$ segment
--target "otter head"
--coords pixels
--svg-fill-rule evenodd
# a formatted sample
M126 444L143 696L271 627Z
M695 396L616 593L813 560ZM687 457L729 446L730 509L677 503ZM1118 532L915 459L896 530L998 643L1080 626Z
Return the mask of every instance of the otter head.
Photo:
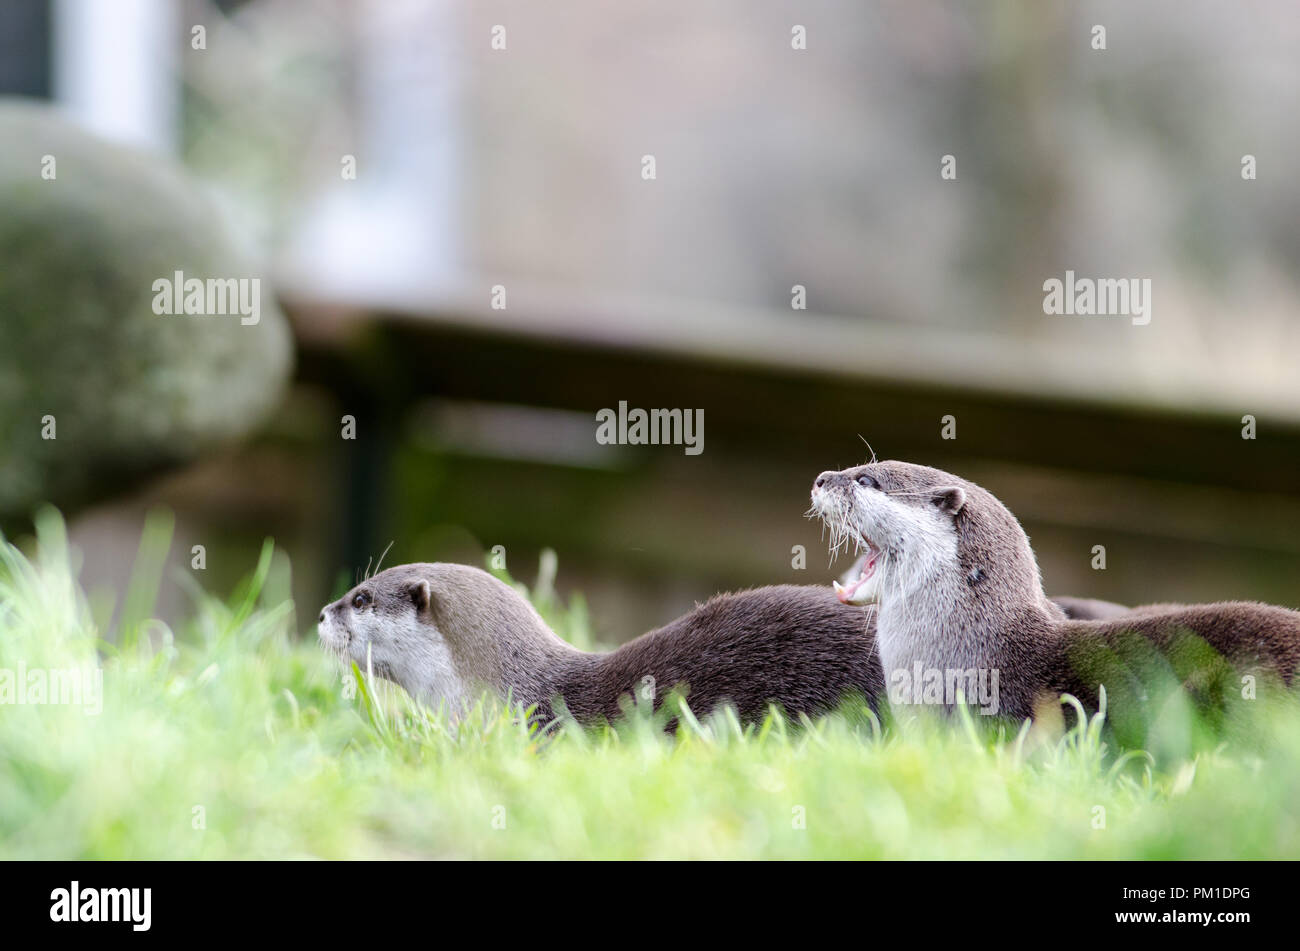
M937 469L895 461L883 461L819 475L812 490L813 513L821 517L831 532L832 548L852 545L866 550L856 579L835 586L840 600L857 601L873 598L882 603L921 589L943 590L959 599L976 598L993 584L1034 585L1041 596L1037 566L1025 535L1015 518L996 498L972 483Z
M508 637L527 638L539 624L549 633L529 604L507 585L480 569L448 563L417 563L393 567L372 576L320 611L317 633L323 646L346 662L355 661L362 670L370 669L433 706L460 707L485 687L499 690L502 680L502 644Z

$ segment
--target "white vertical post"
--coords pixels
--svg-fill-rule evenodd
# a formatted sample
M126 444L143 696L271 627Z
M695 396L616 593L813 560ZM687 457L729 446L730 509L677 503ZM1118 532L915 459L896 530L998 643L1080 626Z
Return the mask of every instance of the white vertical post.
M177 141L178 85L175 72L178 48L185 38L177 29L178 5L170 0L55 0L53 21L54 97L77 122L94 131L125 144L172 153Z

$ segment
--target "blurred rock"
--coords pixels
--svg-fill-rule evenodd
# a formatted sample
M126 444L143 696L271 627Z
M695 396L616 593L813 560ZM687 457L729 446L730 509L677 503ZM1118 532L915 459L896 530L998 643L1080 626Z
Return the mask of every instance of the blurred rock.
M67 511L131 487L148 475L249 434L278 403L292 365L292 338L267 282L258 281L259 320L252 324L229 302L226 316L157 315L154 282L182 272L186 278L244 280L250 292L259 273L225 225L218 207L185 171L159 158L125 150L80 130L45 105L0 99L0 384L0 521L26 517L38 501L50 501ZM55 438L48 440L48 417L53 417Z

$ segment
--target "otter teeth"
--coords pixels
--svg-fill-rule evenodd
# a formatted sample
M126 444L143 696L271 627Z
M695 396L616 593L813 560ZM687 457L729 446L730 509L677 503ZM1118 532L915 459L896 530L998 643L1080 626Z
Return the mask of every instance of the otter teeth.
M837 580L832 581L832 586L838 599L843 603L852 603L859 589L874 575L881 552L867 541L868 555L857 580L848 585L843 585Z

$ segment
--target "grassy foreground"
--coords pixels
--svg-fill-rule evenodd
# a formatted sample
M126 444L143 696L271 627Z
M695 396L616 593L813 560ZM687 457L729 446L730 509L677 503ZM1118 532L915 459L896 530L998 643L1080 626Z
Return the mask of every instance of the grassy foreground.
M38 520L38 543L29 558L7 543L0 550L0 671L69 669L102 663L102 711L71 704L0 704L0 858L630 858L1135 858L1300 857L1300 714L1293 696L1260 701L1231 740L1207 740L1177 723L1165 730L1159 755L1109 750L1099 722L1065 735L990 736L970 722L877 722L855 709L802 726L776 716L746 732L727 716L687 722L675 739L664 736L649 717L636 717L614 729L585 731L566 725L543 735L492 703L457 725L420 709L387 685L348 680L294 624L282 560L267 547L252 577L227 599L195 590L192 618L175 632L150 619L170 530L164 522L148 528L111 644L100 639L111 605L90 602L79 589L59 517L50 511ZM586 616L543 594L541 608L560 633L581 640Z

